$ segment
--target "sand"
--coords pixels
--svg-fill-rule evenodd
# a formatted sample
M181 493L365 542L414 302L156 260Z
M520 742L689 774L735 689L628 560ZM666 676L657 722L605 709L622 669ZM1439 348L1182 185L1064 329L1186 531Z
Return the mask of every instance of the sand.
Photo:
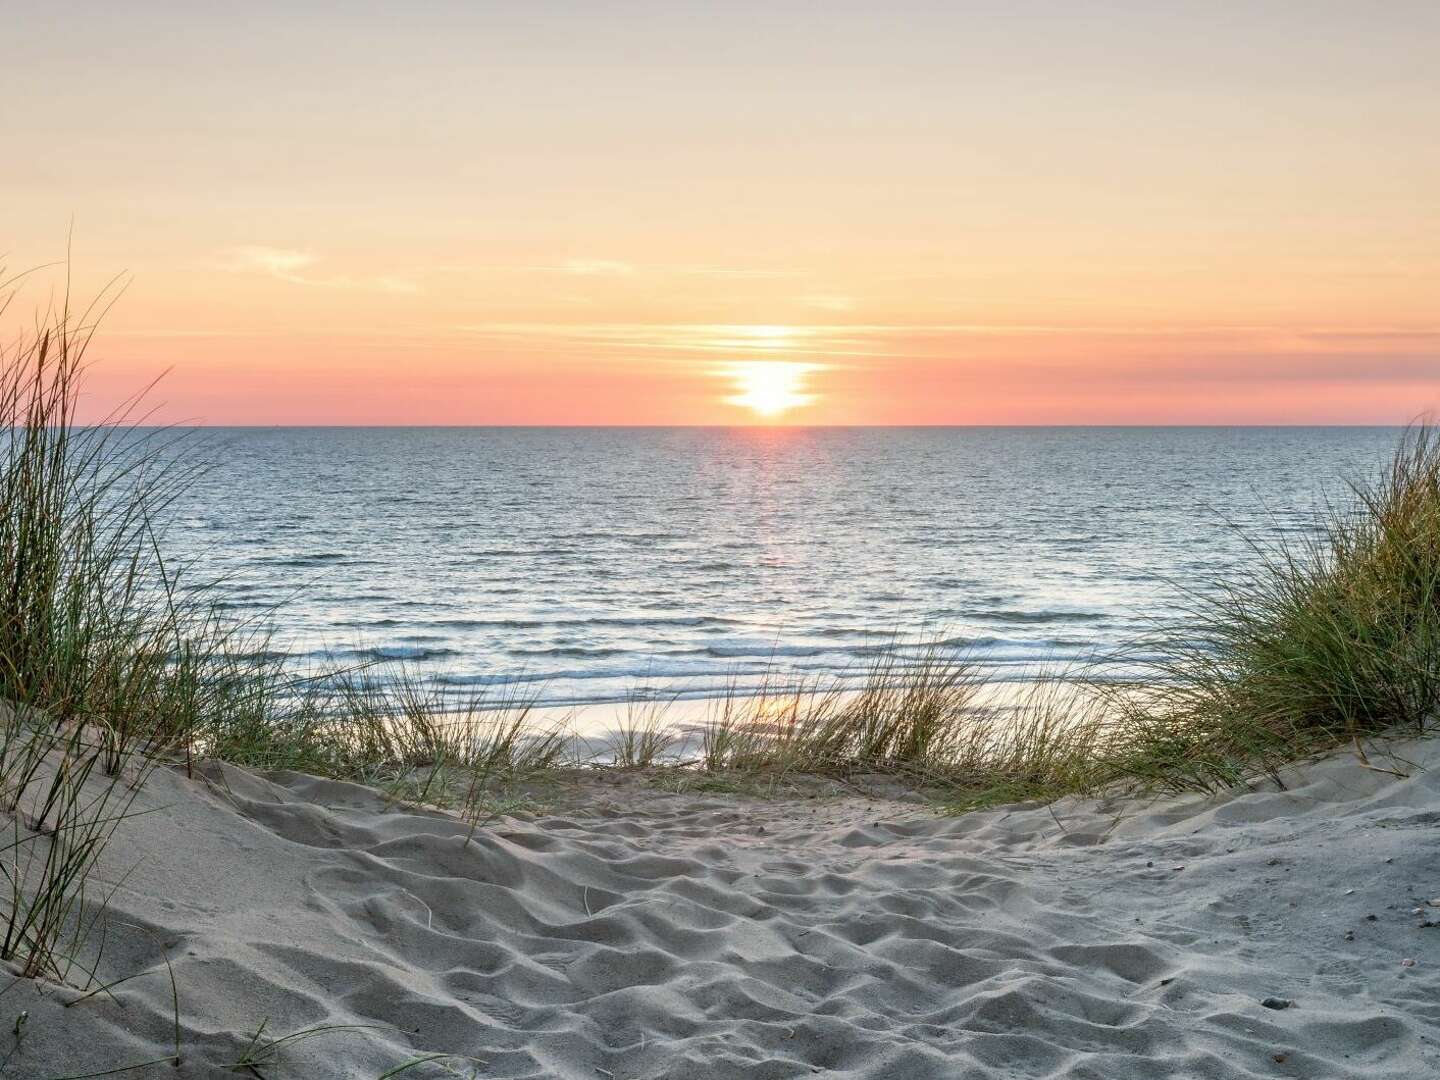
M216 764L194 781L175 771L156 775L140 797L151 813L126 823L103 868L116 889L100 969L106 979L140 976L73 1006L74 990L18 980L0 992L0 1076L44 1079L135 1064L170 1054L175 1034L167 951L179 992L182 1066L158 1065L125 1076L226 1077L262 1021L268 1038L323 1024L368 1025L284 1045L258 1076L375 1078L427 1051L472 1057L401 1074L574 1079L858 1077L862 1078L1203 1077L1413 1078L1440 1075L1440 928L1422 928L1440 897L1440 772L1404 764L1399 777L1344 755L1291 771L1287 792L1269 788L1225 797L1011 807L947 819L910 804L850 797L783 800L665 794L596 785L571 797L564 812L501 819L476 832L442 813L392 807L374 790L290 773L261 777ZM1391 754L1421 766L1440 764L1440 745L1392 743ZM1292 1001L1283 1011L1262 1006L1268 996ZM28 1011L18 1049L11 1024Z

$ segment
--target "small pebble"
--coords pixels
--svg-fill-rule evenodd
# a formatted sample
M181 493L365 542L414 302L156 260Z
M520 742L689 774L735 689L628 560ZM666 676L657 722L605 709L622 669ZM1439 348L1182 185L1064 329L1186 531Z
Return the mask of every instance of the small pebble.
M1272 1055L1272 1059L1277 1063L1284 1063L1288 1058L1288 1054L1282 1052L1278 1052Z
M1416 966L1416 961L1411 958L1405 958L1400 961L1401 967L1412 967Z
M1416 907L1411 910L1411 915L1423 915L1425 910L1421 907Z
M1344 895L1348 896L1355 894L1355 889L1352 888L1345 890Z
M1377 921L1377 916L1373 914L1367 914L1365 917L1366 920L1372 922Z
M1261 1005L1266 1008L1274 1010L1283 1010L1288 1008L1293 1004L1291 1000L1272 996L1266 998L1261 1001Z
M1354 930L1347 930L1344 935L1344 941L1354 941L1355 939Z

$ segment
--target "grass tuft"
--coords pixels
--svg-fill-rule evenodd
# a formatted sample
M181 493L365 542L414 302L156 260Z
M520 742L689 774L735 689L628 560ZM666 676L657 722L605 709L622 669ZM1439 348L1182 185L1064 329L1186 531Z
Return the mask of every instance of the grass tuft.
M1238 578L1191 594L1187 619L1123 658L1142 673L1139 685L1107 687L1105 695L1121 734L1111 765L1115 775L1159 790L1215 790L1262 775L1278 781L1281 767L1307 756L1377 735L1430 730L1440 712L1440 441L1434 428L1420 426L1406 432L1387 470L1372 482L1351 484L1349 500L1327 507L1315 536L1268 551L1255 544L1256 565Z

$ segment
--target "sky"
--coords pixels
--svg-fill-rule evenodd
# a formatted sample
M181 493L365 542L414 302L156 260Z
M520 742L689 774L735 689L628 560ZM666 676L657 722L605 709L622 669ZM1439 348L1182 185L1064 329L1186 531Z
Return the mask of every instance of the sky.
M44 3L0 0L0 261L13 273L68 257L75 291L86 298L120 274L125 288L95 340L85 408L96 417L157 375L156 416L206 424L737 424L1402 423L1440 404L1440 3L1306 0L906 2L394 3ZM27 276L2 331L57 288L54 267Z

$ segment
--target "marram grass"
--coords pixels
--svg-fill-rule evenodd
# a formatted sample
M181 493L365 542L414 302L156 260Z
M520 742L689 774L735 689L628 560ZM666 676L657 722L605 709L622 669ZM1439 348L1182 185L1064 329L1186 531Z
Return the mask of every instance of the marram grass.
M1121 735L1113 768L1119 775L1163 789L1211 789L1237 784L1259 773L1274 778L1280 767L1308 755L1381 734L1426 732L1434 725L1440 705L1440 442L1433 427L1421 426L1407 430L1387 470L1374 481L1351 483L1347 500L1326 508L1314 537L1270 552L1256 545L1256 565L1236 578L1191 594L1187 618L1136 652L1167 658L1135 661L1143 677L1139 686L1109 688L1106 699Z

